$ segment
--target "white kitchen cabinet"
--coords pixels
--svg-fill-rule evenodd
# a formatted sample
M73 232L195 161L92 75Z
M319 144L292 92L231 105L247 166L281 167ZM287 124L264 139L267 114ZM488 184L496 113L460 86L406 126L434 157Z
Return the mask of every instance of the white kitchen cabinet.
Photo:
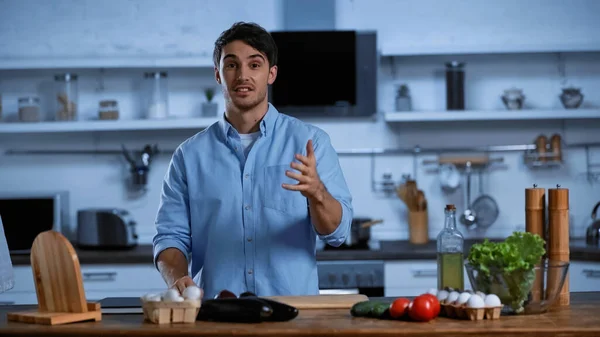
M152 264L120 264L118 265L81 265L81 272L87 300L99 300L106 297L138 297L147 293L164 291L167 287L161 276ZM37 300L31 267L27 266L14 266L15 285L12 289L4 293L0 294L0 303L27 304L36 304Z
M437 265L435 260L407 260L405 261L390 261L385 263L384 268L384 290L385 296L390 296L394 297L403 296L416 296L425 292L431 288L437 288ZM600 291L600 262L571 261L569 275L569 287L571 292ZM472 287L465 270L464 278L465 288L472 289Z
M569 288L571 292L590 291L600 291L600 262L571 261L569 275Z
M425 292L432 288L437 288L437 264L435 260L406 260L404 261L387 261L384 265L384 292L385 296L416 296ZM471 288L466 271L464 271L464 279L465 287L469 289Z

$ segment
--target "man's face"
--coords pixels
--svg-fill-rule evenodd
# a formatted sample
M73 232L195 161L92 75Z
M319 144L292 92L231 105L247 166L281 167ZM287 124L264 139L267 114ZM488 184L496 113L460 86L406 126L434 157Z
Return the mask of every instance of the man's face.
M223 47L220 61L218 69L215 69L215 75L217 82L221 85L225 100L227 104L231 104L241 111L249 110L266 100L267 92L267 87L274 82L277 72L277 66L270 67L266 55L265 55L242 41L233 41Z

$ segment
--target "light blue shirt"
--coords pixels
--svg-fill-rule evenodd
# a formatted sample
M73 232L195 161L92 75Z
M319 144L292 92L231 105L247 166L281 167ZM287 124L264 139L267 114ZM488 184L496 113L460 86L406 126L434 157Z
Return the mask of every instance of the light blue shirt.
M219 291L226 289L238 295L243 292L250 291L260 296L291 295L317 295L319 291L316 257L316 237L335 247L346 241L353 215L352 200L335 151L326 132L316 127L279 112L269 103L269 109L260 124L260 135L252 145L246 158L239 133L223 117L217 122L183 142L174 152L164 179L156 221L157 233L153 239L155 264L158 254L164 249L174 247L182 251L191 263L191 274L195 282L205 290L205 298L213 298ZM297 152L306 155L306 144L312 138L319 177L331 195L339 201L342 207L342 219L336 230L328 235L318 235L310 218L307 199L299 192L283 189L282 183L294 184L298 182L284 175L286 170L294 170L289 166Z

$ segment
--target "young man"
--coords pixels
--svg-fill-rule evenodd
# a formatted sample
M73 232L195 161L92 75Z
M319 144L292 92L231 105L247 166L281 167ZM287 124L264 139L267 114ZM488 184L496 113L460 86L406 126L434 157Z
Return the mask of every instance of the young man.
M186 287L197 283L203 290L205 297L212 298L223 289L239 294L248 290L260 296L319 294L315 249L317 237L334 246L342 244L347 237L353 215L352 200L335 151L327 134L320 129L278 112L268 101L267 89L277 78L277 48L269 33L259 26L251 23L237 23L220 35L214 46L215 77L223 92L226 105L225 112L221 120L183 142L175 151L165 176L156 221L157 233L153 239L155 263L166 283L182 292ZM188 262L191 257L191 277L188 272Z

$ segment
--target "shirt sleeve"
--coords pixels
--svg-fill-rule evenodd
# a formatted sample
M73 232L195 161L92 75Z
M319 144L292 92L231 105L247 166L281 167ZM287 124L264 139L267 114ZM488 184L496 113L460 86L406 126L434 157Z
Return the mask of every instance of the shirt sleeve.
M338 156L330 141L329 135L320 129L315 135L313 141L313 145L317 162L317 171L321 180L330 194L341 204L342 212L341 220L335 231L326 235L318 235L319 238L331 246L338 247L345 241L349 233L353 215L352 198L340 165Z
M153 246L154 264L156 268L157 256L164 250L168 248L177 248L182 252L188 261L191 248L191 234L189 213L189 203L187 183L182 147L180 145L173 155L163 181L158 210L155 221L156 233L153 239Z

